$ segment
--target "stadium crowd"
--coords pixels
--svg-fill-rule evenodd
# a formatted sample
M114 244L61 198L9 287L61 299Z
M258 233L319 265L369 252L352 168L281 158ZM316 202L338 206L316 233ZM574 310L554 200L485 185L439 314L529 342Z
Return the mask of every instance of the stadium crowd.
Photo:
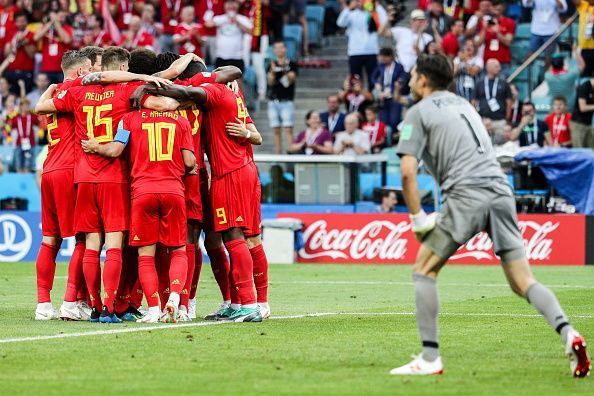
M308 1L276 0L104 0L56 0L52 1L0 0L0 144L14 147L13 161L8 166L10 170L29 172L34 168L33 148L47 144L45 122L30 112L49 83L61 81L60 59L67 50L89 45L118 45L128 49L144 47L158 52L195 53L214 66L234 65L243 70L249 65L255 71L257 100L267 102L269 125L273 132L275 153L310 154L376 153L399 142L399 125L406 110L412 103L408 86L409 73L419 53L444 53L451 61L457 78L452 90L471 101L478 109L495 145L507 152L515 152L521 146L593 147L592 128L594 41L592 29L593 7L591 0L525 0L507 3L502 0L475 0L463 3L438 0L420 0L413 12L405 12L398 3L373 0ZM308 111L305 130L295 134L295 88L298 83L298 59L290 59L283 41L283 22L297 22L303 27L303 55L309 55L307 24L304 15L306 3L326 6L325 34L343 30L347 36L349 72L340 91L329 94L327 108ZM577 43L551 45L544 55L545 69L540 77L547 82L551 113L541 117L518 87L505 81L512 71L512 49L518 24L530 22L530 41L524 59L547 41L576 9L579 13Z

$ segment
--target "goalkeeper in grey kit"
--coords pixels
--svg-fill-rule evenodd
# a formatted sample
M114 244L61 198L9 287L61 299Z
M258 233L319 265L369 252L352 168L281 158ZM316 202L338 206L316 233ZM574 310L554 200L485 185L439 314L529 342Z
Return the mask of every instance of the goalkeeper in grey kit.
M504 272L512 290L535 307L561 336L570 360L572 376L581 377L588 375L591 367L585 340L572 326L554 294L547 288L535 280L525 254L523 241L518 227L513 193L496 159L490 138L477 112L465 99L446 91L453 79L453 72L448 60L442 55L421 55L411 73L410 88L417 102L407 113L403 125L397 151L401 158L401 172L404 197L410 213L413 231L421 244L413 271L413 281L415 289L417 322L423 348L421 353L413 361L390 372L395 375L429 375L443 373L443 363L439 353L438 326L439 305L436 280L439 271L453 253L479 231L486 231L492 239L495 252L501 259ZM421 208L416 179L418 164L421 159L440 185L444 197L442 210L437 214L427 215Z

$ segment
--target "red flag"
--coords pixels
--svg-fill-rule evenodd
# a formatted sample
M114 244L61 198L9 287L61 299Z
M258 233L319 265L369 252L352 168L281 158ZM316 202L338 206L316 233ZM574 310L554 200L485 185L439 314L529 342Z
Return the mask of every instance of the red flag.
M109 10L108 4L108 0L101 0L101 10L102 16L104 20L104 27L109 33L113 43L119 43L121 39L121 33L117 25L113 19Z

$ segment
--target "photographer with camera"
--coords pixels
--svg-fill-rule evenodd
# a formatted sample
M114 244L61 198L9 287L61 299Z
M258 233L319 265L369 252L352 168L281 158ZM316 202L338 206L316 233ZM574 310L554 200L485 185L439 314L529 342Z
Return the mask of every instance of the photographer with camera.
M348 41L349 74L363 76L363 68L366 72L368 89L372 89L371 75L377 66L377 56L379 51L378 36L378 30L388 19L386 11L381 4L375 0L351 0L349 1L341 0L343 8L336 22L339 27L345 28Z
M396 42L395 44L398 61L403 65L405 71L409 73L415 64L418 56L422 53L427 45L433 40L431 36L423 31L427 28L427 21L425 13L421 10L417 9L413 10L410 15L410 27L394 26L402 16L401 11L392 5L388 7L389 17L388 23L384 24L380 32L383 36L390 37Z
M473 38L481 30L482 30L487 21L493 17L493 5L491 0L481 0L478 5L478 10L472 15L471 15L466 24L465 33L467 38Z
M449 30L453 22L453 18L451 16L444 14L444 7L443 0L432 0L429 6L426 14L427 18L427 26L424 32L432 36L435 41L444 36Z
M504 77L508 77L511 72L511 45L514 39L515 31L515 22L511 19L504 16L505 8L505 4L500 0L496 0L493 4L493 17L483 18L483 23L486 19L486 27L484 24L479 34L475 39L477 45L484 45L484 59L485 63L491 59L497 59L501 65L501 72Z

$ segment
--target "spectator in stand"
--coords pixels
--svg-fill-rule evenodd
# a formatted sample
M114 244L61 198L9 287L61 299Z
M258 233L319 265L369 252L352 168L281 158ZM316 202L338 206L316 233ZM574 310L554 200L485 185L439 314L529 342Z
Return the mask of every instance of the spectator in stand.
M269 13L268 0L254 0L254 1L243 3L247 5L247 13L253 24L251 35L245 35L248 39L248 45L250 49L250 58L249 60L255 71L257 79L257 88L258 100L264 101L266 97L266 91L267 83L265 65L265 59L269 44L267 17Z
M442 54L442 49L437 42L433 41L432 41L428 43L423 52L424 54L431 55Z
M29 103L26 98L22 98L19 105L19 114L15 117L11 119L9 123L14 137L15 144L14 159L15 167L19 173L32 173L34 161L33 150L36 144L36 135L34 127L38 125L38 120L35 114L30 112Z
M215 26L209 25L208 26L207 21L212 21L214 16L224 14L224 0L205 0L199 2L196 6L196 14L198 15L199 21L197 21L203 25L203 37L205 44L203 50L208 64L214 64L216 59L216 42L217 30ZM281 35L279 40L282 40L282 33ZM282 15L281 18L281 27L282 25Z
M11 94L10 89L10 84L5 77L0 77L0 111L3 111L6 105L6 102L8 98Z
M109 2L108 6L110 11L111 15L116 23L118 28L122 31L128 30L132 21L132 16L139 16L146 1L142 0L104 0Z
M309 110L306 116L306 129L300 132L297 137L288 148L288 153L293 154L304 154L308 155L317 154L333 154L334 152L332 140L332 135L324 127L321 122L319 112Z
M289 23L291 15L295 16L294 17L302 27L303 31L303 56L309 56L308 26L305 13L306 11L307 0L289 0L285 2L284 22L285 24Z
M552 37L561 27L561 23L559 14L567 11L567 5L566 0L522 0L522 5L526 8L532 8L532 17L530 30L531 32L531 38L528 56L533 53ZM548 58L550 57L556 45L550 45L546 52Z
M497 0L493 7L494 16L488 19L485 25L481 30L476 40L478 45L484 44L484 58L485 62L491 59L497 59L501 66L503 76L507 77L511 72L511 45L514 39L515 31L515 22L511 19L504 16L505 6L501 0Z
M475 95L475 90L479 75L483 69L484 65L484 61L482 57L477 54L475 45L473 39L467 39L464 44L464 46L453 61L454 67L454 72L456 88L456 94L463 97L469 101L473 99Z
M155 21L155 7L151 4L145 4L142 11L140 18L141 18L141 30L147 33L153 37L153 45L154 49L157 53L161 52L160 38L164 31L164 27L163 23Z
M512 83L510 86L510 91L512 95L512 106L511 115L509 121L512 125L520 122L522 116L521 109L521 102L519 96L519 91L516 85Z
M487 22L493 18L494 14L493 8L493 4L491 0L481 0L478 4L478 9L471 15L466 24L465 34L467 38L474 38L481 31L482 31L487 24Z
M73 30L71 26L66 23L67 11L62 10L57 12L50 12L47 22L35 32L34 40L40 43L42 50L42 58L40 67L40 71L46 74L52 83L59 83L63 81L63 73L61 67L61 62L63 54L72 48L72 42Z
M548 125L543 121L537 119L535 105L531 102L524 102L522 105L522 117L519 124L513 125L511 133L511 140L519 140L519 145L522 147L534 145L538 145L540 147L544 147L545 135L548 131Z
M553 111L546 117L545 121L548 126L549 132L545 134L546 145L553 147L571 147L571 138L569 126L571 119L571 113L567 113L567 108L566 99L563 97L555 97L553 100Z
M338 95L331 95L327 97L327 111L320 113L321 121L333 136L338 133L345 130L345 113L340 112L340 100Z
M210 20L206 20L206 27L213 26L217 28L216 39L216 59L215 63L216 67L231 65L238 67L243 72L245 68L244 58L245 51L249 51L249 48L245 48L243 37L244 34L251 34L253 25L249 18L242 15L238 14L239 4L237 0L225 0L224 6L225 14L215 16Z
M584 82L578 87L576 103L572 115L572 119L570 123L570 127L572 146L576 148L594 148L594 133L592 125L594 110L594 69L590 80Z
M459 20L455 20L451 25L449 32L442 38L438 35L434 36L436 38L436 42L441 46L443 52L448 58L453 59L459 54L460 48L460 41L463 37L464 29L464 25L463 21Z
M267 23L270 30L270 37L272 42L282 41L283 37L283 28L285 5L285 0L269 0L269 14L267 19Z
M368 106L365 110L365 122L362 124L361 129L368 134L371 146L371 153L380 153L382 149L386 146L386 136L387 138L386 124L378 120L378 109L374 106Z
M577 82L579 81L580 72L578 64L575 59L571 59L567 64L562 53L557 53L552 56L550 69L546 72L544 77L549 89L549 96L553 97L560 96L566 98L568 110L571 112L574 108Z
M579 54L582 59L585 66L582 72L582 77L591 77L594 71L594 0L573 0L579 14L578 45L579 49L581 50ZM573 141L574 147L578 147L575 141Z
M84 34L83 39L83 47L88 46L93 46L106 47L110 46L114 44L111 36L109 32L103 28L104 24L104 21L102 16L98 14L91 14L87 20L87 29Z
M476 86L474 104L476 106L481 117L490 119L493 123L494 137L495 144L500 144L498 143L502 138L506 119L510 119L512 104L512 95L509 85L501 75L501 67L499 63L496 59L491 59L486 62L486 74L484 78L480 80Z
M18 11L18 7L14 5L14 1L10 0L0 0L0 60L4 60L4 50L5 46L9 39L12 33L15 28L14 20L14 16Z
M372 13L363 8L361 0L351 0L343 9L339 15L337 22L338 26L346 29L348 40L349 72L352 75L356 75L363 76L364 68L366 73L368 89L373 89L372 74L377 66L377 56L379 51L378 36L377 30L388 21L386 10L379 4L375 5Z
M418 55L422 53L427 45L434 39L428 34L423 32L427 25L426 17L425 13L421 10L416 9L411 12L410 17L410 27L396 26L392 27L390 22L384 24L381 30L381 34L388 37L392 37L395 42L397 58L399 62L403 65L405 71L409 73L416 62Z
M370 144L369 135L360 129L359 128L359 115L356 113L351 113L345 116L345 131L336 134L334 145L334 153L338 155L358 155L369 154L371 146Z
M122 35L121 39L118 45L130 51L140 47L149 49L154 50L154 38L147 32L142 29L142 22L139 16L132 16L129 24L129 28L126 33Z
M204 42L202 38L203 29L201 25L195 22L195 12L193 6L187 6L182 9L180 16L181 21L175 28L173 37L173 41L178 47L178 52L180 55L184 55L188 53L194 53L202 58L203 55L202 50L202 46Z
M28 91L32 88L33 74L35 63L34 58L36 50L35 45L34 34L28 28L28 19L27 14L21 11L14 15L15 21L15 29L9 37L4 49L4 55L7 57L14 54L14 61L8 65L5 76L13 88L13 92L17 94L17 80L22 79L25 81Z
M362 118L363 117L365 108L373 103L373 98L372 94L363 88L360 76L356 75L348 75L343 84L343 89L339 94L340 99L345 105L345 109L347 113L358 112Z
M274 44L273 49L276 59L271 61L267 75L269 90L268 114L270 127L273 128L274 134L275 153L278 154L282 153L281 128L283 128L287 145L293 140L294 112L294 107L295 85L298 71L297 64L293 61L289 60L286 55L286 45L282 42L278 42Z
M175 32L175 29L179 23L180 19L180 14L183 6L187 4L187 0L164 0L158 2L160 20L162 23L162 28L163 30L159 40L159 45L162 52L175 52L175 46L173 42L173 36ZM196 12L201 16L204 12L200 6L207 2L201 0L196 6ZM213 37L217 31L213 32Z
M42 94L46 91L50 84L50 81L48 75L44 73L39 73L35 79L35 88L30 92L26 95L29 102L31 108L34 108Z
M78 49L82 48L85 44L84 43L84 39L89 30L88 23L89 20L92 16L94 19L93 9L92 5L84 1L78 1L77 7L77 11L73 14L71 14L69 19L72 23L73 32L71 44L73 48Z
M435 41L440 41L437 39L444 36L450 29L451 24L453 23L453 19L448 15L444 14L444 7L443 0L431 0L431 2L426 13L427 21L427 26L424 32L432 36Z
M381 204L375 209L379 213L390 213L394 211L394 209L398 202L396 191L387 189L381 189Z
M374 84L374 95L378 102L379 110L379 119L384 123L390 126L394 132L400 120L402 111L402 105L399 100L402 89L406 86L408 79L408 75L405 71L403 65L395 60L394 50L390 47L384 47L380 49L379 57L379 64L372 77Z

